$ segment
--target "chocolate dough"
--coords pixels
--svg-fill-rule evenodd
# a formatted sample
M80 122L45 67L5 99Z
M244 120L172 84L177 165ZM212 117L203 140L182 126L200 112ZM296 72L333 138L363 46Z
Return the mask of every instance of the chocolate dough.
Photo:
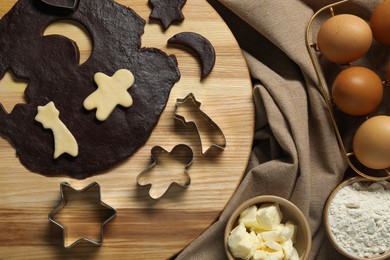
M150 18L152 19L159 20L163 26L164 30L168 29L173 22L179 22L184 20L184 16L182 12L182 9L186 2L186 0L149 0L149 2L152 7L152 13L150 14Z
M169 56L157 49L141 48L141 38L145 23L134 11L111 0L81 0L75 12L60 15L56 12L51 13L49 8L42 8L36 1L20 0L0 21L0 79L9 68L17 77L29 79L29 84L25 92L28 104L18 104L10 114L0 107L0 134L11 141L22 164L32 171L49 176L67 175L74 178L82 179L101 172L111 167L131 155L147 141L165 107L172 87L180 78L177 62L174 56ZM118 69L128 69L135 75L135 83L129 90L134 102L130 108L117 107L106 121L100 123L95 117L95 111L88 111L83 108L83 100L97 89L93 80L94 74L99 71L112 76ZM37 113L37 106L43 106L52 101L60 112L60 118L77 140L79 147L79 155L74 158L65 154L53 160L54 142L52 132L43 128L41 124L34 120ZM93 43L93 51L91 56L83 65L78 65L79 52L75 43L66 37L56 35L42 36L45 29L49 24L60 19L68 19L75 20L84 25L92 37Z
M215 64L216 58L215 50L212 44L206 38L199 34L192 32L182 32L175 35L168 40L168 44L176 44L185 46L195 51L195 52L199 57L202 69L201 74L201 78L203 79L209 75L213 69Z

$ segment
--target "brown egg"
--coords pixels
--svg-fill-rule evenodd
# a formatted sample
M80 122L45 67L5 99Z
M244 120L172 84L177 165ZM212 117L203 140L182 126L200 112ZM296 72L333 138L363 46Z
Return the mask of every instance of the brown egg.
M373 36L378 42L384 45L389 46L390 46L390 1L388 0L387 0L378 5L374 12L372 14L370 20L370 26L372 30Z
M368 114L376 109L379 105L383 97L383 87L382 82L378 75L370 69L363 67L351 67L342 71L336 78L333 83L332 90L333 101L340 110L350 115L359 116Z
M354 136L353 143L353 150L356 157L362 164L370 168L375 169L384 169L390 167L390 116L376 116L371 118L366 121L359 127Z
M329 60L338 64L346 64L359 58L367 52L371 46L372 42L372 33L370 27L366 21L357 16L349 14L341 14L332 17L329 19L321 26L317 36L317 41L318 47L323 56Z

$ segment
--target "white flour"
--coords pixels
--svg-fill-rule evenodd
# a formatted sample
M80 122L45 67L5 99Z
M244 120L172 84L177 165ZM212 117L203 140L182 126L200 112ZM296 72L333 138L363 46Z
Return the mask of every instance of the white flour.
M330 227L338 244L342 247L350 254L360 257L368 257L375 256L390 250L390 192L389 183L372 183L372 184L361 182L345 187L338 192L331 203L328 213Z

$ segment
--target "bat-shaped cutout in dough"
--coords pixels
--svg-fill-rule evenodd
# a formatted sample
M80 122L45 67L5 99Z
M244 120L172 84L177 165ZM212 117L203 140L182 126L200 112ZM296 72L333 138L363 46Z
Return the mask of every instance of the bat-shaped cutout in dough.
M88 110L96 109L96 118L100 121L105 121L113 111L118 104L124 107L130 107L133 103L132 97L127 91L134 83L134 76L130 71L125 69L121 69L116 72L112 77L110 77L102 73L96 73L94 78L97 85L98 89L85 99L84 103L84 107Z
M56 159L62 154L66 153L74 157L78 156L78 144L75 138L63 122L59 118L60 113L55 106L54 102L49 102L47 105L38 107L38 112L35 118L35 120L41 123L45 129L51 129L53 133L55 143L54 152L54 159Z
M214 48L210 41L201 35L193 32L183 32L175 35L168 40L168 44L174 44L183 45L191 49L196 53L200 60L202 70L201 73L201 78L204 79L210 74L214 67L216 59L215 49Z

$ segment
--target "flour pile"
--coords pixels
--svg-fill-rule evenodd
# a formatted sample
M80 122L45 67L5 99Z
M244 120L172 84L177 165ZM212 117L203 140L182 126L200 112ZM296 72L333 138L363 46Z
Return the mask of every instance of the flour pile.
M390 190L389 183L383 182L369 183L358 182L345 187L336 194L331 203L328 214L330 227L337 242L347 253L360 257L370 257L382 254L390 249Z

